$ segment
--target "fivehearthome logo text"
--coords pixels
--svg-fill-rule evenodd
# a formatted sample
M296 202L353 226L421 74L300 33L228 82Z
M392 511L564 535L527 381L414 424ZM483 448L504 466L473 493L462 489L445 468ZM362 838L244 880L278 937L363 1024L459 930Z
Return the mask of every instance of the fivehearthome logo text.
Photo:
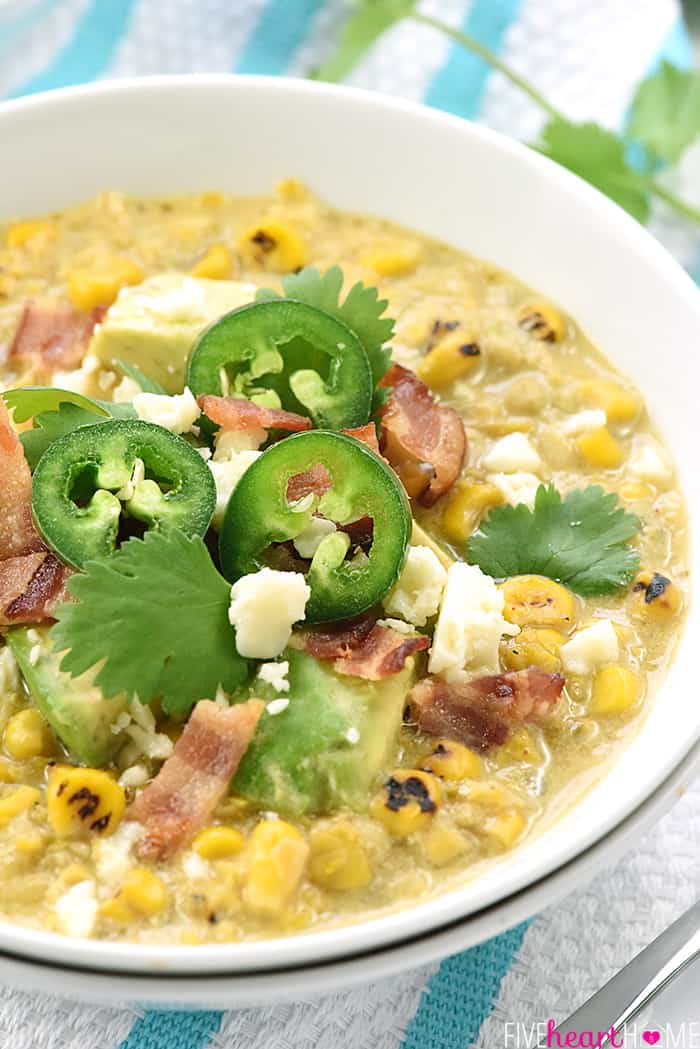
M700 1020L672 1025L648 1025L629 1023L618 1029L571 1031L565 1034L557 1032L555 1019L550 1019L532 1023L508 1022L504 1024L504 1049L609 1049L681 1049L700 1049Z

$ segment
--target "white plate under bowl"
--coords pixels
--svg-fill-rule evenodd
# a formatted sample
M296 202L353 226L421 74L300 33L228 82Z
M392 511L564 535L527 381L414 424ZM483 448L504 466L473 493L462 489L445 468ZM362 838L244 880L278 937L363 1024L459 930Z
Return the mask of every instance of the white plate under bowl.
M301 81L252 77L194 76L107 82L0 105L0 214L28 215L63 206L107 188L153 195L214 188L259 195L284 176L297 175L334 206L390 218L504 267L573 314L601 350L639 384L676 459L693 520L700 514L697 391L700 387L700 296L693 282L649 234L597 191L532 151L483 128L437 112L381 96ZM68 939L0 923L3 977L21 957L55 965L51 988L77 993L81 981L70 977L69 967L112 974L112 993L139 983L137 976L222 975L230 1004L247 1000L254 972L266 988L255 1000L278 999L279 985L261 976L283 968L300 974L313 962L309 988L340 986L352 976L338 961L364 955L366 979L372 979L374 961L396 944L413 941L417 948L399 952L408 967L432 956L428 932L475 923L459 943L442 937L443 951L498 933L515 919L508 901L562 869L587 872L586 864L570 865L636 811L654 811L646 803L683 763L700 737L700 708L695 689L698 612L694 605L672 667L639 734L599 782L555 824L506 856L488 875L417 906L345 928L259 942L194 947L150 946ZM151 1000L181 1000L181 981L157 980ZM193 981L193 1001L208 1004L206 981Z

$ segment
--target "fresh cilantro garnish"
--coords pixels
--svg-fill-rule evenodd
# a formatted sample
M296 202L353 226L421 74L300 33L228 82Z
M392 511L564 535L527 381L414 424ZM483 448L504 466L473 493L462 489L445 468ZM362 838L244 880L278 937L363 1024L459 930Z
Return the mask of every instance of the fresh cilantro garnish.
M675 164L680 158L685 149L695 141L700 133L700 70L683 71L664 60L658 71L642 82L638 88L632 103L628 132L631 138L643 145L649 152L652 158L667 164Z
M596 486L571 491L563 499L554 485L539 485L533 511L523 505L496 507L468 542L467 558L495 579L524 574L543 575L565 584L582 596L596 596L610 593L629 582L639 568L639 554L627 544L641 526L638 518L621 508L616 495Z
M117 358L114 362L121 372L136 383L140 387L141 391L161 395L167 395L167 392L157 381L152 379L134 365Z
M345 23L336 52L312 74L314 79L336 81L346 76L357 64L380 36L396 23L412 13L417 5L417 0L358 0L355 11Z
M131 539L107 559L88 562L83 573L72 576L67 587L77 602L63 604L54 612L58 621L51 633L58 651L67 650L60 668L76 677L99 663L96 681L107 699L122 692L147 703L158 696L167 714L186 715L198 699L215 697L219 685L229 692L240 686L248 676L248 663L236 652L234 634L227 617L231 587L217 571L203 541L174 530L167 533L148 531L143 539Z
M343 282L343 273L340 267L332 266L323 275L315 267L306 267L298 273L287 276L282 281L285 296L322 310L339 320L352 330L361 342L369 358L375 390L373 405L373 411L382 404L387 393L384 389L378 388L378 384L389 368L391 356L390 348L386 344L394 334L394 323L391 318L383 316L388 305L387 300L379 299L377 289L357 282L350 290L341 304L340 299ZM276 291L261 288L256 297L259 301L282 298Z
M104 423L109 418L72 403L62 403L58 410L41 413L35 418L33 428L20 434L25 456L32 472L46 449L58 438L83 426Z
M22 423L43 413L56 411L64 404L71 404L98 415L109 417L109 409L100 402L81 394L52 387L27 386L8 390L1 394L9 411L12 411L15 422Z

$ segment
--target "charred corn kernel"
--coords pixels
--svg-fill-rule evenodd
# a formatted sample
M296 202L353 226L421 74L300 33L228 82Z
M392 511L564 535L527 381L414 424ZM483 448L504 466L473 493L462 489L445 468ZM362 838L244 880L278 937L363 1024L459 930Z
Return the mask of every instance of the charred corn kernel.
M388 245L377 245L361 254L359 262L364 266L374 270L379 276L394 277L406 275L414 271L418 263L420 255L420 250L417 245L409 245L401 247Z
M604 409L609 423L616 423L630 421L638 414L641 405L639 399L633 394L611 381L602 379L596 379L582 382L578 384L579 397L584 404Z
M503 643L501 647L501 657L508 670L516 671L535 666L549 673L557 672L560 668L559 650L565 638L557 631L550 628L525 626L518 635Z
M0 826L4 826L17 816L28 810L40 800L40 792L35 788L27 786L19 786L10 793L4 794L0 799Z
M444 532L451 541L458 544L466 541L477 526L486 511L504 502L503 493L495 485L463 482L456 487L448 502L442 517L442 524Z
M480 362L481 350L478 342L470 340L458 329L439 341L421 360L416 368L416 372L420 379L432 388L441 389L471 371Z
M432 865L436 867L443 867L465 853L468 844L466 838L457 828L446 822L442 822L438 820L420 835L419 848L424 858Z
M192 845L193 850L202 858L208 860L222 859L240 852L244 843L243 835L236 829L224 826L212 826L201 831L195 838Z
M295 178L288 177L282 180L276 185L276 193L279 199L285 202L299 202L305 200L308 195L307 189L303 182Z
M428 826L441 804L442 792L439 780L429 772L416 769L396 769L392 773L379 794L375 796L370 806L370 814L380 822L390 834L399 837L404 837Z
M670 579L657 572L645 571L639 573L635 579L631 589L640 597L640 610L644 615L657 622L670 618L678 612L682 601L680 590Z
M494 839L504 848L512 847L522 835L526 824L525 817L519 809L510 809L501 813L486 818L483 825L479 828L481 832Z
M626 501L630 502L651 497L654 491L646 484L639 482L629 482L624 484L620 488L620 496Z
M210 245L203 256L190 270L191 275L197 278L204 278L218 280L224 280L230 277L232 270L232 257L225 245L219 243Z
M594 679L592 689L592 695L589 712L593 714L617 714L628 710L636 704L641 694L641 684L638 675L628 667L617 664L611 664L598 669Z
M262 915L272 917L281 913L294 896L302 880L309 854L309 845L295 827L281 819L267 819L257 824L250 838L248 850L248 869L243 888L243 901L249 909Z
M25 220L14 224L9 227L6 234L6 243L9 248L19 248L34 240L42 240L46 242L55 238L56 234L55 224L47 220Z
M518 323L521 328L538 340L553 343L561 342L565 334L565 323L561 313L555 307L548 303L536 301L524 304L518 312Z
M522 626L541 626L568 631L574 624L576 617L576 608L574 598L570 591L560 584L544 576L532 575L513 576L499 585L504 597L504 606L503 615L507 621Z
M107 920L116 922L122 924L126 924L132 922L136 916L134 911L119 893L118 895L102 903L99 909L100 915Z
M371 881L372 874L367 855L363 847L357 830L348 822L339 822L333 825L316 829L310 834L310 852L309 871L311 880L321 888L333 891L347 891L363 887Z
M57 835L64 837L93 833L108 836L115 831L122 819L125 807L125 794L123 788L106 772L96 769L56 765L49 771L47 793L49 822Z
M447 739L438 739L435 744L433 751L425 761L424 766L427 770L445 779L451 780L478 779L483 773L483 762L479 756L461 743Z
M17 713L10 718L5 729L3 741L6 752L11 758L20 761L37 757L48 752L51 746L50 738L45 721L37 710L29 708Z
M607 427L603 426L584 434L577 438L575 444L579 453L590 466L602 469L615 469L623 462L624 453L622 448L609 431Z
M144 279L144 272L138 264L126 257L115 257L106 261L96 268L76 268L68 273L68 290L70 301L78 308L88 312L98 306L110 306L115 300L122 287L138 284Z
M239 250L246 260L262 268L280 272L289 272L297 270L306 264L308 253L306 242L294 226L282 220L270 219L249 227L244 231L239 240Z
M159 913L166 907L168 900L168 891L166 885L160 877L145 867L134 867L128 873L118 895L137 914L150 917Z

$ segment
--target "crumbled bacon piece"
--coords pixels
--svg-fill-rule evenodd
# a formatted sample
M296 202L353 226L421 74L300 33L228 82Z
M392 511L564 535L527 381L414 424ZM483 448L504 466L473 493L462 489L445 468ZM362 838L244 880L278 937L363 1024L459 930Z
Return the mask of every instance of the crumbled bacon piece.
M461 418L453 409L437 403L429 389L414 373L395 363L383 378L380 385L391 388L391 393L382 411L380 446L382 453L399 475L410 497L425 506L430 506L451 487L459 475L466 452L467 442Z
M208 700L198 702L172 752L155 778L129 807L127 817L145 825L145 833L138 843L137 852L144 859L159 861L166 859L179 849L187 845L212 816L253 737L264 706L260 700L252 700L226 708Z
M348 435L360 441L369 447L375 454L380 455L380 451L376 428L373 423L369 423L364 426L346 429L342 429L340 432Z
M201 395L196 401L205 415L224 430L269 429L277 429L293 432L307 431L312 428L312 420L304 416L279 409L270 409L243 398L223 397L211 395Z
M429 647L429 639L422 635L406 635L377 623L372 615L363 615L351 621L307 632L304 636L305 648L318 659L333 659L334 670L340 674L375 681L400 672L411 655Z
M420 729L430 735L443 736L463 743L478 751L484 751L505 742L511 731L523 723L547 715L557 701L566 682L560 674L550 673L532 667L525 670L481 677L468 682L449 683L437 678L426 678L413 687L407 698L407 710Z
M332 479L327 469L321 464L316 464L307 470L290 478L287 485L286 498L289 503L294 503L310 494L321 496L330 490L333 486Z
M14 557L44 549L33 525L31 513L31 500L32 484L31 473L20 441L11 424L4 402L0 397L0 559Z
M101 321L106 311L105 307L99 307L88 314L75 309L70 303L58 301L30 301L25 304L9 353L10 359L31 365L43 372L50 372L58 368L68 370L80 367L96 324Z
M72 572L54 556L46 550L0 561L0 625L4 626L25 623L38 623L52 618L53 609L66 598L65 583Z
M376 617L369 614L364 614L353 619L312 629L304 633L305 648L314 656L319 659L332 659L346 657L355 649L361 646L366 640L376 623Z

